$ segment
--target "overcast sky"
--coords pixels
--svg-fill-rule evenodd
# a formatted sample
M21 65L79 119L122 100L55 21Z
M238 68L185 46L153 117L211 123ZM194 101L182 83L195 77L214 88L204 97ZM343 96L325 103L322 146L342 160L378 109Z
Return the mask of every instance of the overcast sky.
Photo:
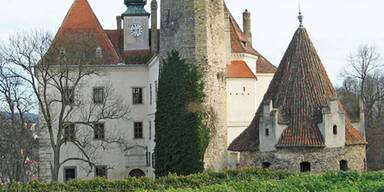
M384 56L384 0L301 0L305 26L333 83L336 84L340 82L338 75L343 66L347 64L346 58L349 53L356 50L362 44L368 44L376 46L380 53ZM298 25L298 0L226 0L228 7L238 22L242 27L242 13L246 8L252 13L252 22L253 44L256 49L275 65L278 66L283 55ZM71 5L74 0L0 0L0 40L6 40L10 35L22 30L41 29L56 33ZM96 15L105 29L114 29L116 25L115 16L124 12L126 8L122 0L88 0Z

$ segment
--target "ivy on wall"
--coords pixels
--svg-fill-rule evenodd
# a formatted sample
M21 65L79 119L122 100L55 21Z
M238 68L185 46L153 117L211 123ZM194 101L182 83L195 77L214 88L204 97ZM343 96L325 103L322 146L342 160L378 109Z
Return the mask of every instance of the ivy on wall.
M203 103L205 96L204 91L204 85L202 81L202 75L198 68L192 66L186 59L182 59L177 51L173 51L167 54L167 58L162 61L162 65L160 71L156 118L155 122L156 130L156 136L155 140L156 144L155 151L156 157L155 162L155 173L157 177L168 175L168 173L175 173L179 175L187 175L200 172L204 170L204 154L209 142L209 130L203 122L202 114L203 112Z

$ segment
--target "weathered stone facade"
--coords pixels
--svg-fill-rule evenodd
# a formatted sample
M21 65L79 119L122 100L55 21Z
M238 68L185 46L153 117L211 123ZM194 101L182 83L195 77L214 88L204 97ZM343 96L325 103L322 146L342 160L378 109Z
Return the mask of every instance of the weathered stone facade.
M211 130L211 140L205 155L205 167L217 171L225 169L227 162L227 138L226 115L226 72L227 58L228 40L226 30L227 28L225 19L224 0L163 0L161 4L161 16L160 55L165 56L168 51L177 50L181 53L181 55L194 65L200 67L204 75L206 99L205 104L206 116L206 120Z
M350 146L335 148L294 148L280 149L276 151L264 152L241 152L241 167L251 167L256 166L263 167L263 163L270 163L270 170L282 170L296 172L300 172L300 163L309 161L312 172L323 172L327 170L340 170L340 161L344 160L347 161L347 166L349 170L366 171L366 164L365 153L366 155L365 145L352 145Z

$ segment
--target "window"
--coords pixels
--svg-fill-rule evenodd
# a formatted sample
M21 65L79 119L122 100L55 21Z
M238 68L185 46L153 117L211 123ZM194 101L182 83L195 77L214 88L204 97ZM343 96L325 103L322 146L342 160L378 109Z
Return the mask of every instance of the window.
M69 87L65 88L64 89L63 98L63 102L66 104L73 104L74 102L74 89L72 88L67 88Z
M150 162L151 154L150 152L146 152L146 163L147 167L148 167L152 166L150 165L151 161Z
M149 89L150 87L150 103L152 106L152 98L153 100L152 96L153 92L152 89L152 85L151 83Z
M155 153L152 153L152 168L155 168Z
M159 82L155 81L155 101L157 102L158 88L158 83Z
M342 160L339 162L340 168L340 170L345 171L349 170L348 169L348 162L346 160Z
M59 59L58 57L59 61L65 62L66 60L66 52L65 48L61 47L60 49L59 47Z
M304 162L300 163L300 171L303 172L310 172L311 170L311 164L308 162Z
M95 169L95 176L98 177L102 177L107 178L107 166L96 166Z
M134 125L134 138L143 138L143 123L141 122L135 122Z
M97 47L96 50L96 57L101 58L102 56L102 48L101 47Z
M73 179L76 179L76 167L64 167L64 181L66 184L69 180Z
M268 136L269 136L269 129L267 129L269 128L265 129L265 135Z
M152 123L153 122L149 121L149 140L151 140L152 128Z
M245 85L243 88L244 93L246 90Z
M143 104L143 94L142 90L144 89L141 88L135 88L131 89L133 90L133 104Z
M93 100L95 104L102 104L104 101L104 88L102 87L96 87L98 88L93 88Z
M75 125L72 123L66 123L63 125L64 131L64 139L67 140L71 140L75 139Z
M263 162L262 164L262 168L264 168L265 169L270 167L271 165L271 163L267 162Z
M105 139L105 132L104 123L98 123L94 124L94 139L97 140L101 140Z
M337 135L337 125L334 125L333 128L333 134L336 135Z

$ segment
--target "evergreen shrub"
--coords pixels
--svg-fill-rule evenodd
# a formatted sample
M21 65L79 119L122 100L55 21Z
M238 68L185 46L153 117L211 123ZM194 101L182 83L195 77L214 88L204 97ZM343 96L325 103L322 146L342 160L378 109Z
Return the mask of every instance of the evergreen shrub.
M203 102L205 97L204 90L204 84L202 80L202 75L198 68L194 66L185 59L182 59L177 51L173 51L167 54L167 58L163 60L160 69L157 99L157 109L155 123L156 131L155 143L156 141L155 152L155 172L156 176L165 176L169 173L174 173L178 175L187 175L202 172L204 169L204 154L209 142L209 131L207 127L203 122L202 113L203 115Z

